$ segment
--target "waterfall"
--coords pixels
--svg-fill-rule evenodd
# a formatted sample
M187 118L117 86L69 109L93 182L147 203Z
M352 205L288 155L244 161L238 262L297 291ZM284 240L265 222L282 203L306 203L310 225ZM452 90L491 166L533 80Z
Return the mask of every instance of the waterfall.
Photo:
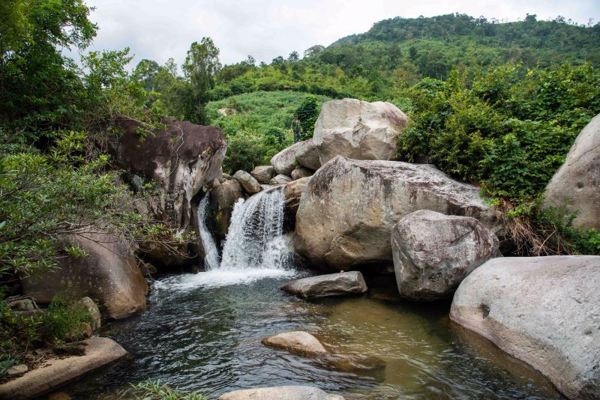
M263 191L245 200L241 199L235 204L223 252L222 262L220 268L224 270L243 269L287 269L290 257L289 246L287 239L283 234L284 212L284 199L282 187Z
M223 251L222 260L219 264L219 254L213 238L207 227L208 196L203 197L197 211L199 233L206 255L204 261L206 272L176 276L169 286L169 290L192 290L198 287L212 288L230 285L244 284L265 278L293 277L297 272L292 268L290 244L287 237L283 234L284 212L284 199L282 187L260 191L246 200L240 199L234 206L229 229Z
M208 212L209 195L207 193L201 201L197 209L197 217L199 234L205 254L204 261L204 266L207 271L219 268L219 253L212 235L208 229L206 223L207 212Z

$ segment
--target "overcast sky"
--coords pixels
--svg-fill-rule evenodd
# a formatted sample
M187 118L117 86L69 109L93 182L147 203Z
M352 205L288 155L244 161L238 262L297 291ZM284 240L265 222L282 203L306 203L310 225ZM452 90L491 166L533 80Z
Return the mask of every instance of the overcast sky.
M251 54L259 61L269 62L278 55L286 56L294 49L301 54L306 49L315 44L327 45L348 34L366 32L376 21L397 16L406 17L431 16L456 12L508 21L522 20L527 13L537 14L538 19L552 19L559 15L585 25L592 19L594 23L600 20L600 0L572 0L568 1L548 0L461 0L455 1L405 0L245 0L87 0L87 4L95 8L90 18L99 25L99 31L91 50L118 49L129 46L135 55L134 63L145 57L162 63L172 57L180 65L191 42L198 41L204 36L211 36L221 51L221 61L226 64L241 61Z

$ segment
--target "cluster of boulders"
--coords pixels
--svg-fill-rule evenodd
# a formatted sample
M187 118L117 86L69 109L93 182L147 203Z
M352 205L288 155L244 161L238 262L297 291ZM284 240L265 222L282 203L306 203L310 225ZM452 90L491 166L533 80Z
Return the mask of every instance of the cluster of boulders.
M455 181L432 166L391 161L395 153L395 140L406 124L404 115L389 104L343 100L325 103L312 139L282 151L276 161L280 171L289 171L299 165L298 154L304 155L309 149L318 156L319 165L314 174L295 190L293 206L297 207L294 237L295 250L317 267L334 270L394 271L400 297L414 301L453 299L451 319L489 339L506 352L524 361L545 375L569 398L591 399L600 397L600 348L597 344L600 337L600 289L600 256L502 258L497 235L503 233L499 213L482 198L477 187ZM544 207L563 207L577 214L573 225L580 228L600 228L600 116L596 116L581 133L563 165L546 188ZM291 282L282 289L305 299L363 293L367 290L358 279L341 273L312 277Z

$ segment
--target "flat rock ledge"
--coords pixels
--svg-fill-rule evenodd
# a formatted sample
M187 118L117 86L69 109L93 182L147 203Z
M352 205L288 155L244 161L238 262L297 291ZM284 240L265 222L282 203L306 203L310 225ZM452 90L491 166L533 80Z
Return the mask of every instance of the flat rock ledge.
M344 400L344 396L329 394L318 388L309 386L281 386L279 387L271 387L240 390L224 394L217 399L219 400Z
M453 321L486 338L512 356L525 362L544 375L568 398L582 400L600 399L600 282L600 256L550 256L545 257L497 258L488 261L470 274L460 285L455 294L451 308L450 317Z
M364 294L368 289L366 283L360 271L350 271L316 276L294 280L285 285L281 289L291 294L307 299L311 299L334 296L353 295Z
M86 353L82 356L73 356L62 359L55 359L51 360L41 367L30 371L20 377L0 385L0 400L15 400L28 399L39 396L86 374L121 358L126 355L127 351L112 339L100 337L93 337L84 341L86 345Z

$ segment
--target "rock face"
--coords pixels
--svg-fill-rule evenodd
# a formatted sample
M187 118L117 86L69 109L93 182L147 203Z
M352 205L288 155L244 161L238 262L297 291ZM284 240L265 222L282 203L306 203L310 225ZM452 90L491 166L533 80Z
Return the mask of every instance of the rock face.
M87 309L89 313L91 318L90 327L93 332L97 331L101 326L101 315L99 310L96 304L92 299L88 297L84 297L77 302Z
M97 300L109 318L120 319L128 316L145 308L148 288L146 281L139 268L131 248L127 242L111 234L90 231L65 238L66 244L80 247L87 253L87 257L79 258L67 257L60 262L59 268L40 273L22 280L24 292L41 303L49 303L55 295L60 295L70 298L88 297Z
M307 299L358 294L364 294L367 290L367 286L361 273L357 271L322 275L294 280L282 287L284 291Z
M271 163L278 174L289 175L296 167L301 166L313 170L319 169L320 164L317 149L312 140L308 140L304 141L298 142L283 150L271 158Z
M308 186L301 199L297 215L295 245L298 252L315 264L343 270L357 265L391 263L392 253L390 240L392 227L400 218L414 211L428 209L448 214L474 217L489 227L496 228L496 218L494 210L489 208L480 197L478 188L454 181L432 166L388 161L365 161L336 157L318 170L310 179Z
M600 229L600 115L597 115L581 132L570 150L564 163L547 186L544 197L544 207L555 207L566 206L570 212L578 212L573 222L575 227Z
M34 398L92 371L119 359L128 354L119 344L108 338L93 337L84 341L86 345L85 356L73 356L61 359L54 359L47 362L42 366L26 373L20 377L0 385L0 400L17 400Z
M288 176L282 174L278 174L273 178L271 180L269 183L271 184L269 185L283 185L291 181L291 178Z
M292 332L287 332L283 333L263 339L262 342L264 345L288 351L291 353L306 356L313 356L327 352L319 340L309 333L301 331L296 331Z
M323 103L319 117L315 125L313 140L318 149L321 165L338 155L356 159L381 160L388 160L394 157L396 153L396 140L408 123L407 116L394 105L386 102L377 102L371 103L354 99L345 99L341 100L333 100Z
M446 298L452 295L462 280L472 271L497 253L499 243L495 235L475 218L459 216L450 216L427 210L419 210L405 216L393 227L391 240L395 274L400 295L411 300L426 301Z
M315 387L307 386L282 386L278 387L258 388L253 389L239 390L225 394L219 397L218 400L344 400L343 396L329 394Z
M128 119L121 119L120 124L124 132L115 146L116 160L119 166L131 172L155 179L160 183L162 191L162 203L173 224L182 228L187 228L192 220L191 199L198 193L202 186L219 177L222 173L221 166L227 147L225 139L220 130L216 127L196 125L186 121L166 121L166 129L142 139L138 133L139 123Z
M268 184L271 179L275 174L274 166L268 165L270 166L258 166L253 169L250 174L261 184Z
M552 257L506 258L492 259L472 272L461 284L455 294L450 315L452 320L483 336L514 357L527 363L548 377L563 394L572 399L600 399L600 306L600 256L554 256Z
M227 233L234 205L243 196L241 184L236 179L228 179L230 180L225 180L212 188L210 192L210 204L211 208L214 212L214 222L215 220L214 234L220 239L224 239Z
M259 192L263 189L260 184L252 175L245 171L239 170L233 176L234 179L238 180L244 189L248 194L254 194Z

